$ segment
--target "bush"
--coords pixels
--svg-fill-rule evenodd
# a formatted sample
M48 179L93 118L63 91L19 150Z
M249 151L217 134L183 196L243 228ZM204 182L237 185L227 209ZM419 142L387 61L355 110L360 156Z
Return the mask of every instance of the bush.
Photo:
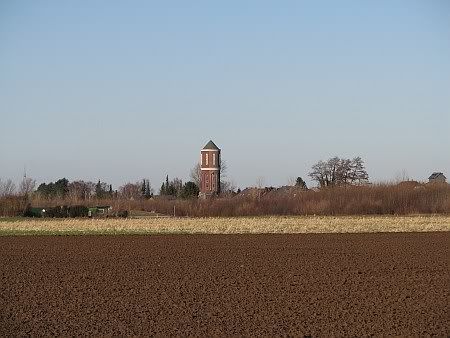
M41 210L40 208L32 208L31 205L32 204L28 204L26 208L23 213L23 217L40 218L42 217Z
M116 215L117 215L117 217L123 218L127 218L129 213L128 212L127 210L119 210Z
M80 205L76 205L74 206L70 206L68 212L69 217L73 218L80 217L86 217L88 216L89 208L88 208L85 206Z
M69 208L66 206L55 206L57 207L47 208L45 210L45 215L46 217L57 218L67 218L69 215Z

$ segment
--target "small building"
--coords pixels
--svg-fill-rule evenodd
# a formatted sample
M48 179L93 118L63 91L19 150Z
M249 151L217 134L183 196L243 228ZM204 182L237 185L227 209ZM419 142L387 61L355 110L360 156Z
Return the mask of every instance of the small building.
M439 172L434 172L429 178L429 183L446 183L446 178L443 173Z
M108 215L112 208L111 206L97 206L93 207L90 207L88 211L88 215L89 217L98 216L104 216Z
M221 172L220 162L221 150L211 140L202 148L200 156L200 167L201 171L200 176L200 191L199 196L204 198L220 194L220 170Z

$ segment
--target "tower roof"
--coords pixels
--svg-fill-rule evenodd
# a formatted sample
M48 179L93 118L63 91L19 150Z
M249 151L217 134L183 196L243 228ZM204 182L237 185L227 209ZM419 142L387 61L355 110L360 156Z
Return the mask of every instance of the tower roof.
M203 148L205 150L220 150L211 139Z

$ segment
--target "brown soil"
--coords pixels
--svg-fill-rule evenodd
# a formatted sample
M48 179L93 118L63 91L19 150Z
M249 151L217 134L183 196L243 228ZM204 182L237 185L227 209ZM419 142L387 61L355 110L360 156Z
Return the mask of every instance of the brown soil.
M404 336L449 335L449 282L450 232L433 233L263 235L170 235L156 236L0 237L0 336L92 335L96 336L113 335L279 336L331 336L399 335Z

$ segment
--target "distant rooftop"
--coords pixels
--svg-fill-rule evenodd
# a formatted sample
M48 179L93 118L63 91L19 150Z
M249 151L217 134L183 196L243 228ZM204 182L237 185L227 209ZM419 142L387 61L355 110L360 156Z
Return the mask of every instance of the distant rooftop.
M203 148L203 149L208 150L220 150L211 139Z
M445 180L446 178L443 173L439 172L436 172L432 174L429 178L430 180L438 178L442 175L442 176Z

